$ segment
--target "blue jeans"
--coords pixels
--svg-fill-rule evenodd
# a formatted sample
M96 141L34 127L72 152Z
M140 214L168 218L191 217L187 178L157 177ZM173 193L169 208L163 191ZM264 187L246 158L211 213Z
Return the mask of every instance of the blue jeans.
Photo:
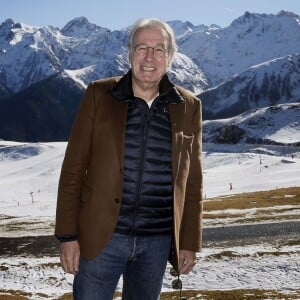
M163 278L171 245L171 236L130 236L114 233L102 252L94 259L90 260L80 259L79 273L75 276L73 286L74 300L111 300L121 275L123 275L123 285L122 300L158 300L162 286Z

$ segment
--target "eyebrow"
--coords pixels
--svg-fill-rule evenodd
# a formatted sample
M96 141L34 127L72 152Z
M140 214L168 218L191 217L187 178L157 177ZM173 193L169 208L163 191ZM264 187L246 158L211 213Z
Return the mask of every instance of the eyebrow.
M143 45L151 47L155 47L160 46L166 47L165 43L159 43L155 45L152 46L145 42L140 42L142 43L137 43L133 46L138 46Z

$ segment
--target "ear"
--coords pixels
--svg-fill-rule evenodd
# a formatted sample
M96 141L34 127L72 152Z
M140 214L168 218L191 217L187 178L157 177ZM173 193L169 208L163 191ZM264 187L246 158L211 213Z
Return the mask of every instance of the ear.
M129 64L132 65L132 50L130 49L128 49L128 56Z

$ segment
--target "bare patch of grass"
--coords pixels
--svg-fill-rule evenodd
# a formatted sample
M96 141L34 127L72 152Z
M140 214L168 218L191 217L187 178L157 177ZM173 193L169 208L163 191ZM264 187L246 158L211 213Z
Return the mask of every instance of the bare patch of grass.
M268 299L277 300L296 300L300 299L300 290L292 290L287 293L275 290L244 289L236 290L222 290L206 291L192 290L186 291L182 291L182 295L183 299L192 300L264 300ZM178 290L173 292L163 292L160 297L160 300L176 300L180 299L180 294ZM72 300L72 295L67 293L56 300ZM121 292L116 292L114 299L121 296Z
M60 297L56 299L58 300L72 300L73 298L71 293L68 293L63 295Z
M277 206L288 205L300 205L300 187L292 187L288 188L285 188L267 191L263 191L239 194L222 197L217 197L209 199L204 201L204 211L222 210L229 209L242 209L261 208Z
M233 251L222 251L219 253L212 254L207 257L209 259L214 259L221 260L224 258L240 258L251 257L251 254L246 254L237 253ZM275 256L277 257L287 255L287 256L291 254L291 252L270 251L268 252L256 252L255 255L257 257L270 256Z
M21 221L16 218L14 218L10 220L12 221L10 222L8 222L2 225L2 227L5 227L5 232L16 232L24 230L26 227L30 226L33 228L44 228L45 226L45 222L42 220L35 220L25 221ZM47 226L53 228L54 231L54 222L47 224Z
M58 262L56 263L43 263L39 265L41 269L46 268L52 269L56 268L60 268L61 266L62 265Z
M266 222L271 221L269 222L280 221L288 221L299 220L300 217L299 214L284 215L272 216L273 215L266 216L268 215L260 216L258 213L254 215L253 218L249 218L248 220L244 220L247 222L239 221L241 222L235 222L235 224L240 224L245 223L250 221L253 222ZM269 214L271 213L270 211Z
M0 290L0 300L29 300L31 296L31 294L21 291L9 290L3 291L5 290Z
M208 258L213 259L221 259L225 257L230 258L240 257L242 256L241 254L237 253L233 251L222 251L222 252L209 255ZM251 255L247 254L244 254L243 256L245 256L249 257Z
M203 218L209 220L218 219L223 220L228 219L232 219L231 223L240 224L252 222L280 221L295 220L299 220L299 214L294 209L300 209L300 187L291 187L289 188L285 188L273 190L238 194L212 198L204 200L204 211ZM258 209L250 214L249 209Z
M251 215L250 215L246 213L240 213L232 215L233 214L203 214L203 218L207 220L227 220L226 222L228 225L231 224L236 224L234 225L242 224L265 222L271 222L278 221L276 222L284 221L288 221L299 220L300 217L299 214L279 215L274 215L276 216L271 215L271 207L268 215L263 215L258 212Z
M282 241L284 242L280 245L282 246L292 246L299 245L300 243L300 237L298 238L292 239L286 240L288 241Z
M5 215L4 214L0 214L0 220L13 219L17 217Z
M3 300L29 300L29 298L21 296L7 295L1 295L0 293L0 299Z
M294 300L299 299L300 291L295 291L292 293L287 295L282 292L277 291L273 290L255 290L236 290L226 291L228 290L220 291L183 291L181 296L188 300L196 299L203 300L257 300L261 299L284 300ZM179 299L179 292L171 292L169 293L163 293L160 298L162 300L172 300Z
M0 300L28 300L32 299L33 294L22 291L16 290L0 290ZM42 293L38 293L34 295L36 296L40 296L38 297L47 299L50 297L47 295ZM71 294L68 294L67 297L71 296L70 297L72 298L64 298L67 299L73 299Z

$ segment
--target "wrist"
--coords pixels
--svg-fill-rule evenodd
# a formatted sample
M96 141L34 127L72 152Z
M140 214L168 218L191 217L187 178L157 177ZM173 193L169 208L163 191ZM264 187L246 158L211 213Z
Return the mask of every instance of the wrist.
M68 242L75 241L77 240L77 236L75 235L56 235L57 240L60 242Z

